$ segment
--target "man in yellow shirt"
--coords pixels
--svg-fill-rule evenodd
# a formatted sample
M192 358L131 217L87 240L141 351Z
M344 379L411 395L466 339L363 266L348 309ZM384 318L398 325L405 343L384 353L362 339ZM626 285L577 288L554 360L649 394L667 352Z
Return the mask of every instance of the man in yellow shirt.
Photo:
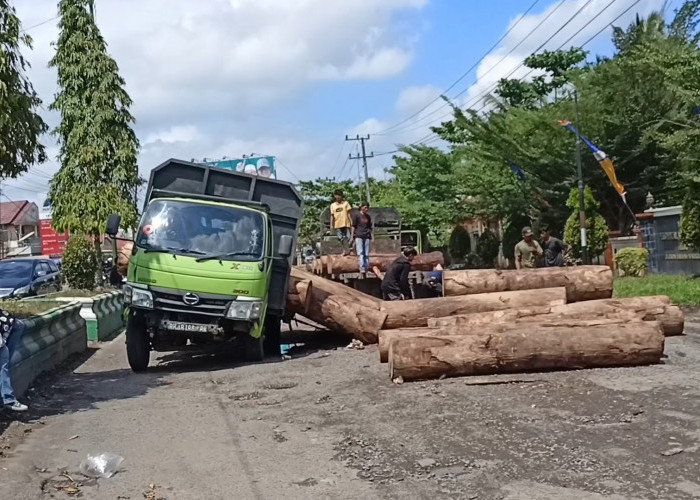
M351 226L352 224L350 216L351 206L344 198L343 191L337 190L334 194L335 201L330 206L330 216L331 228L335 229L343 250L343 255L347 255L349 243L351 235Z

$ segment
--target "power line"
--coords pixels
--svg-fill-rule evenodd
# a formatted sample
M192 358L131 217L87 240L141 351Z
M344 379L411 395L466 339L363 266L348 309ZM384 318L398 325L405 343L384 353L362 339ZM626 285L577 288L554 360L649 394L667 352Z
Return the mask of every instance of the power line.
M301 182L301 181L297 175L283 163L279 157L275 157L276 162L281 166L292 176L298 181L296 182Z
M370 139L369 133L366 137L357 135L355 138L351 138L346 135L345 141L359 141L361 146L362 152L361 157L359 154L353 157L349 154L349 159L355 159L359 160L361 158L362 160L364 171L366 190L366 202L369 203L371 202L370 197L371 196L370 191L369 179L367 162L367 158L374 158L374 152L367 156L365 148L365 141Z
M483 60L486 57L505 39L528 13L538 4L540 0L535 0L530 6L505 33L470 67L455 81L446 89L440 94L443 95L450 91L480 64ZM387 131L397 127L417 116L424 111L431 105L439 100L440 96L436 97L420 109L408 117L399 122L374 134L377 135L384 135Z
M44 25L52 21L59 19L60 15L57 15L49 19L47 19L41 22L26 28L25 28L21 30L26 33L26 32L34 29Z
M559 50L577 36L618 0L612 0L582 27L571 36L555 50ZM578 48L582 48L599 36L604 31L638 4L642 0L637 0L614 19L582 44ZM499 83L497 81L478 95L470 99L463 107L466 109L488 95L492 91L497 88ZM536 53L544 47L548 43L586 7L592 0L589 0L561 27L532 53ZM517 66L507 75L503 79L508 79L518 70L524 66L524 61ZM532 69L517 81L522 81L536 70ZM427 139L431 137L434 133L430 133L416 143L422 143ZM451 115L452 111L440 116L440 120ZM483 104L476 112L479 112L486 108L487 104ZM459 96L468 90L468 88L459 93L455 98Z
M347 141L343 141L340 148L338 152L338 154L329 172L330 172L329 176L332 178L333 177L333 173L337 168L339 164L339 161L344 150L346 145Z
M565 3L565 0L561 0L534 28L513 47L485 72L480 76L482 78L489 74L511 55L517 49L533 34ZM579 10L570 17L566 23L562 26L542 44L532 52L535 53L540 50L559 33L585 8L593 1L588 0ZM421 118L419 122L428 119L443 109L450 103L445 103L427 115ZM474 82L452 97L451 100L457 99L469 90L479 80L474 80ZM466 103L462 107L468 107L471 101L477 100L482 96L480 94ZM523 61L505 78L507 78L524 65ZM449 112L434 121L438 121L453 114ZM428 125L429 122L412 130L417 130ZM497 84L491 84L495 87ZM490 93L490 90L485 91ZM403 131L408 133L408 130Z
M611 21L604 26L578 47L583 48L594 40L607 29L636 6L642 0L635 0L629 7L619 14ZM608 4L593 17L583 26L560 45L556 50L560 50L565 45L576 37L618 0L611 0ZM483 92L469 100L464 106L465 108L471 104L476 102L498 87L498 81ZM420 144L427 145L434 142L440 138L434 131L411 145ZM562 27L541 45L536 49L534 53L540 50L555 36L564 28ZM524 65L524 61L517 66L507 75L502 79L508 79L519 69ZM530 75L534 70L534 68L517 80L522 81ZM479 112L485 109L489 105L485 103L478 109L474 112ZM590 1L588 1L564 26L570 22ZM440 119L445 118L453 113L451 112L440 117ZM436 135L432 140L427 141L432 135Z

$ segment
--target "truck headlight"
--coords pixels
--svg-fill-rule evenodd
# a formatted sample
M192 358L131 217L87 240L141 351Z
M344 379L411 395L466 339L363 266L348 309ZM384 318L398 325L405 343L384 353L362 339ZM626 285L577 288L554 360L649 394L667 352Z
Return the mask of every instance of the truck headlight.
M149 309L153 309L153 297L150 291L145 290L136 288L131 288L130 294L130 299L127 303L132 305L138 307ZM125 300L127 295L125 294Z
M30 290L30 285L26 285L26 286L15 289L12 294L15 297L23 297L29 294Z
M227 312L227 318L239 320L252 320L260 318L262 307L262 301L235 301L231 303Z

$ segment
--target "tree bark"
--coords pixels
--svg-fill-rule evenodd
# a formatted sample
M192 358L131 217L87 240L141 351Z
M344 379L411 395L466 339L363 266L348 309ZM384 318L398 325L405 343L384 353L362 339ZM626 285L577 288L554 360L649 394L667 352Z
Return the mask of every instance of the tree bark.
M390 329L412 327L427 327L429 318L436 318L473 313L521 307L549 305L562 305L566 303L566 292L564 287L534 290L487 293L475 295L432 298L390 302L382 302L381 309L388 315L383 329Z
M491 324L533 322L557 320L573 320L608 318L617 318L638 319L648 321L657 321L661 324L663 333L667 336L679 335L683 333L684 325L683 311L679 307L671 305L668 297L664 296L638 297L619 299L606 299L563 305L530 307L455 316L443 318L435 318L428 320L428 327L441 327L468 326L472 328L480 328Z
M336 275L348 273L355 273L359 271L357 256L353 255L341 256L343 255L329 255L327 261L325 272L329 275ZM412 271L431 271L438 265L444 264L444 258L442 252L433 252L417 255L412 263L411 268ZM385 254L370 254L370 269L377 267L381 272L385 272L398 256L393 254L389 255Z
M308 312L311 297L312 283L309 279L299 279L290 276L288 286L288 290L286 302L286 312L285 316L290 319L293 318L295 314L304 315Z
M378 337L378 349L381 363L388 363L390 347L393 341L399 339L429 336L444 337L474 335L478 335L484 332L492 333L509 331L518 332L524 329L534 328L534 322L495 322L491 323L483 322L475 325L469 322L461 321L457 323L435 326L386 330L380 331ZM566 319L541 317L536 328L579 328L603 325L616 325L633 321L642 321L638 316L624 316L614 317L572 320ZM511 310L501 311L508 315ZM488 316L491 313L483 313Z
M301 315L334 331L350 335L366 344L376 343L379 330L381 330L386 318L386 313L382 312L380 300L346 286L293 267L290 279L311 282L310 292L307 292L308 307L306 312Z
M125 276L127 275L129 261L133 247L133 242L127 242L118 252L116 265L118 271L120 275Z
M518 330L499 331L485 330L475 335L431 336L428 330L425 335L396 339L391 344L389 352L390 375L392 379L401 376L405 381L451 376L481 375L562 369L647 365L660 362L664 346L664 336L658 323L637 321L620 324L606 324L598 326L562 327L543 328L535 324L522 324Z
M567 291L567 302L574 302L610 298L613 291L613 273L607 266L577 266L571 267L544 268L525 270L478 270L444 271L443 276L444 296L451 296L506 291L547 288L563 286Z

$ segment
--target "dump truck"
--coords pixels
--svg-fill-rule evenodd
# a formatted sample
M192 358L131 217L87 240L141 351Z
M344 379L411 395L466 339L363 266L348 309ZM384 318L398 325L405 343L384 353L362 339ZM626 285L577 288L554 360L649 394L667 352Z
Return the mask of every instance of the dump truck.
M189 344L230 344L241 350L250 361L260 361L267 354L279 354L281 321L284 315L291 260L302 210L302 199L292 184L276 180L171 158L151 171L143 212L130 255L124 291L127 357L133 372L147 370L151 351L177 350ZM118 230L119 216L110 216L108 233Z

